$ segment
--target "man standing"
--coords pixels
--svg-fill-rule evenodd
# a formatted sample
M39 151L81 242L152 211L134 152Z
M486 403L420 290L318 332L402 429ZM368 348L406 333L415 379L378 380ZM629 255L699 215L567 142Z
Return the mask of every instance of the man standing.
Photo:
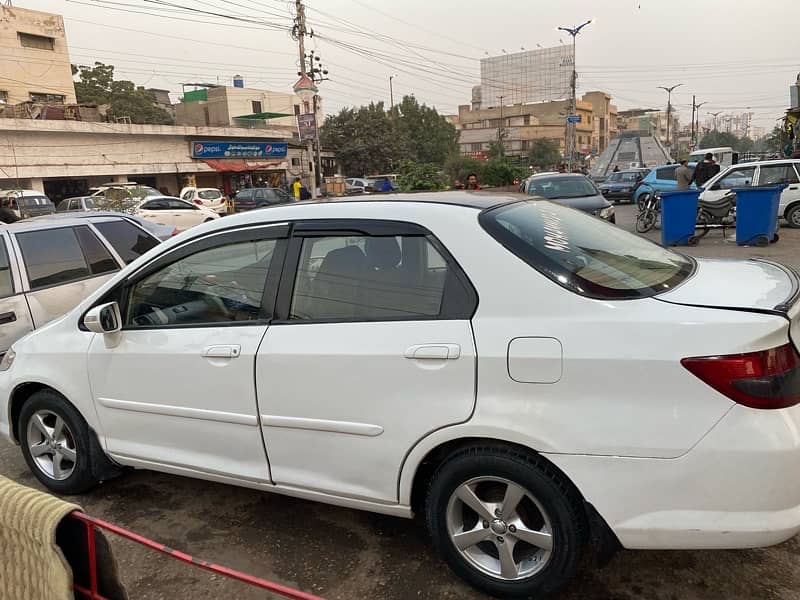
M680 161L680 165L676 170L676 177L677 185L676 189L679 191L689 190L692 180L693 174L692 170L688 166L688 161L685 159Z
M301 198L301 194L302 184L299 177L296 177L292 186L293 195L295 199L295 201L299 201Z
M703 161L697 164L694 172L693 179L698 187L702 187L705 183L720 171L720 166L714 162L713 153L706 153Z
M467 179L466 190L480 190L481 188L477 181L477 175L473 173L468 175Z

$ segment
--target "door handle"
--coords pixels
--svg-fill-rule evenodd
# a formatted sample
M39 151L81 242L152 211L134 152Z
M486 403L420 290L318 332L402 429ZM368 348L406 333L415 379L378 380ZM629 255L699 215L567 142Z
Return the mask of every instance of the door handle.
M796 190L799 188L796 186L791 186L787 189L792 190Z
M404 357L409 359L446 360L454 360L459 358L460 354L460 346L457 344L423 344L411 346L404 351Z
M214 345L206 348L203 353L203 356L207 358L237 358L241 352L241 347L238 345Z
M5 324L13 322L17 320L15 312L11 311L12 312L7 312L0 314L0 324Z

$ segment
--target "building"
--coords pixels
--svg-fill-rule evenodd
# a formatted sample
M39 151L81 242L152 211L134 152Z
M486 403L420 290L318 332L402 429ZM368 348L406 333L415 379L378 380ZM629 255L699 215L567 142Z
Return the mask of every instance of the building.
M618 112L618 128L620 132L624 131L644 136L656 137L661 144L665 145L677 138L680 128L678 113L673 110L671 114L671 123L669 129L669 141L667 137L667 111L663 110L635 108Z
M4 5L0 9L0 45L4 49L0 55L0 104L17 104L25 102L64 104L74 104L76 100L63 18L58 15ZM46 77L35 78L31 73L46 73Z
M212 86L205 89L185 92L180 103L175 106L176 125L193 126L268 128L277 126L296 129L296 115L300 113L301 100L293 93L276 92L236 86Z
M607 148L611 140L616 139L618 132L618 108L611 103L612 98L609 94L601 91L592 91L586 93L582 96L582 100L592 105L593 125L592 154L600 154Z
M262 128L256 130L228 127L202 127L97 123L77 121L17 119L7 118L0 121L0 189L17 188L40 190L56 201L71 196L85 194L89 188L108 182L133 181L176 195L184 185L221 188L229 194L245 187L261 183L275 186L314 171L307 151L286 127ZM330 153L323 153L324 176L333 176L338 169Z
M157 107L167 112L174 120L176 116L176 109L170 97L170 92L166 90L154 88L149 88L145 90L153 98L153 104Z
M473 90L473 104L477 95L479 108L489 107L501 104L511 105L544 102L569 98L571 94L571 81L574 64L574 54L572 45L562 45L554 47L519 52L484 58L480 60L481 82L479 87Z
M521 158L527 156L531 141L537 139L550 139L558 143L562 156L565 151L565 120L570 108L570 100L498 106L476 109L471 105L460 105L456 124L460 131L459 141L461 154L468 155L481 159L486 158L492 144L502 136L505 152L508 156ZM581 153L589 154L592 149L594 130L592 103L582 100L577 101L577 113L582 119L577 125L577 137L578 149Z

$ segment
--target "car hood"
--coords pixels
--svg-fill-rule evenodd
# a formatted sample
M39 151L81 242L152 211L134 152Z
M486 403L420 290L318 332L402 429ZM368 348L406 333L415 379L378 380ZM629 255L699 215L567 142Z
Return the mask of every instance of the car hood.
M575 198L561 198L547 199L550 201L565 206L588 212L593 212L612 205L601 195L594 195L596 196L591 196Z
M695 273L681 285L655 297L659 300L676 304L742 310L787 312L790 304L796 299L800 286L797 275L789 268L769 261L758 259L744 260L698 259Z

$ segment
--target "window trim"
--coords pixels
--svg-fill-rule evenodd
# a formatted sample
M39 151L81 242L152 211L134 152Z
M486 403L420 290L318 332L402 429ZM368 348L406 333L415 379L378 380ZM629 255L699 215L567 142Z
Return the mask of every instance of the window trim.
M249 241L278 240L268 270L262 295L261 308L265 314L270 314L274 317L247 321L220 322L204 324L164 325L130 328L123 324L122 331L137 331L173 329L194 329L216 327L237 327L269 324L274 318L280 272L285 262L289 225L285 223L272 223L231 230L224 230L201 237L188 240L163 254L122 280L81 315L79 321L79 328L86 331L83 321L86 312L95 306L115 300L119 305L121 314L126 316L131 288L143 279L155 272L188 256L199 252L222 246Z
M319 219L294 222L278 287L271 325L298 325L344 323L367 323L413 321L471 320L477 310L479 299L476 289L458 262L434 234L424 227L411 222L373 219ZM434 316L422 315L408 317L352 318L334 318L294 320L289 317L304 239L315 237L334 237L338 236L366 236L383 237L390 236L423 237L440 253L448 268L448 276L445 280L440 313ZM461 294L466 300L461 308L454 299ZM458 286L454 287L451 277L455 279Z

